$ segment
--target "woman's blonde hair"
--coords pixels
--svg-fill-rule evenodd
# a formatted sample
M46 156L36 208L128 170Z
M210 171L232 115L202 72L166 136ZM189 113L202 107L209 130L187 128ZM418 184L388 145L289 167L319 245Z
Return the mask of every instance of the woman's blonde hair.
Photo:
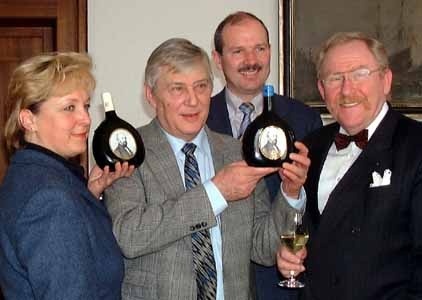
M21 148L25 145L25 130L20 121L20 112L25 109L29 109L32 113L37 114L42 103L52 97L66 95L78 89L83 89L90 95L95 87L95 78L91 72L92 68L92 61L89 55L75 52L55 52L53 53L46 53L30 58L19 65L12 74L8 88L8 92L6 100L8 116L5 127L4 134L6 143L6 147L9 157L17 150Z

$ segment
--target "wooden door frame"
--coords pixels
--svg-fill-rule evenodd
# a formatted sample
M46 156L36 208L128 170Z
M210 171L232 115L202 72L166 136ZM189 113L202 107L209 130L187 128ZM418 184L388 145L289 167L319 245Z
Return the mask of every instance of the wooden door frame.
M66 51L87 52L87 0L0 0L0 20L3 22L13 22L13 20L37 19L44 20L49 19L56 23L56 39L55 44L57 51ZM88 170L88 150L79 157L80 164L84 167L86 175Z
M38 0L36 5L31 3L34 1L26 0L0 0L0 18L22 19L29 18L50 18L57 21L57 51L78 51L82 52L87 51L87 0ZM74 37L70 40L68 37Z

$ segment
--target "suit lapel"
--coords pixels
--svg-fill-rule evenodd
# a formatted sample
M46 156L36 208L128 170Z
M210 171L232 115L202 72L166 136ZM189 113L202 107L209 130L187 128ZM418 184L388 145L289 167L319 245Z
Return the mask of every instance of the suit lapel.
M276 96L272 99L275 99L275 101L272 101L272 111L278 116L283 119L287 121L289 119L288 108L283 98L278 95L274 95Z
M205 127L205 130L207 135L211 150L215 173L222 169L227 162L225 160L225 153L227 150L223 141L220 136L212 131L207 127Z
M221 92L216 95L211 99L209 116L207 122L208 125L211 129L220 133L232 136L232 129L230 121L225 97L226 93L225 87Z
M162 130L158 124L158 122L155 118L150 124L144 127L141 134L145 139L146 156L145 154L146 163L150 166L152 171L156 174L156 178L167 195L179 195L185 191L184 185L178 167L175 156L169 143Z
M372 182L372 171L382 172L387 167L391 167L391 161L392 139L398 119L396 114L390 109L385 117L376 130L365 148L357 159L339 182L332 192L329 198L321 219L321 231L324 228L330 231L335 229L337 225L345 217L351 209L362 205L366 198L370 183Z
M335 133L338 132L339 127L338 124L333 124L326 127L321 136L318 135L316 141L311 141L312 147L310 151L311 166L308 172L308 180L306 184L306 188L309 199L307 206L307 211L310 218L313 224L318 224L320 220L320 215L318 207L318 186L322 169L328 153L330 147L333 142Z
M224 265L224 260L227 254L232 253L233 255L234 251L231 247L231 243L225 241L225 236L230 236L236 228L238 222L242 219L242 215L245 212L241 209L243 200L236 202L228 202L229 207L223 211L220 215L220 221L223 253L222 254ZM213 157L214 169L216 174L220 170L226 165L232 162L233 160L234 151L237 151L236 148L232 149L226 149L227 145L223 141L221 137L206 128L206 130L211 148L211 152ZM239 150L239 160L240 158L240 147Z

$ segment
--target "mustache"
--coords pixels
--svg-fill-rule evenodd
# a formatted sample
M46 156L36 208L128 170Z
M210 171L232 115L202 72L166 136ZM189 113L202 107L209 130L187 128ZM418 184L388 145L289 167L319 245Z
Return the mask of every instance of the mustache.
M237 70L240 72L258 71L260 71L262 69L262 65L261 65L257 63L255 64L249 64L243 65Z
M362 96L360 96L354 95L356 96L352 96L344 97L345 96L340 97L339 102L339 104L345 104L358 103L363 102L367 100L366 97Z

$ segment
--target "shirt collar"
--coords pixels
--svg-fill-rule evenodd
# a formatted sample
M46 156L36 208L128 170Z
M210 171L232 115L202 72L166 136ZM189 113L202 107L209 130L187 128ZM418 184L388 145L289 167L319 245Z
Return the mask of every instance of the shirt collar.
M177 153L182 151L181 150L186 143L194 143L199 151L204 152L206 148L207 140L207 136L204 128L202 128L195 138L188 142L182 139L176 137L172 135L166 131L162 128L163 131L171 146L173 153Z
M243 113L239 110L239 106L246 101L244 101L227 88L225 94L226 92L227 105L235 112L240 112L243 116ZM259 93L253 98L249 102L253 104L255 109L254 108L254 113L257 115L261 114L263 110L263 97L262 93Z
M367 128L368 130L368 140L370 139L381 122L387 113L389 109L389 107L387 103L385 102L382 107L380 111L376 117L370 124ZM342 127L341 126L339 132L343 134L347 134L344 128Z

